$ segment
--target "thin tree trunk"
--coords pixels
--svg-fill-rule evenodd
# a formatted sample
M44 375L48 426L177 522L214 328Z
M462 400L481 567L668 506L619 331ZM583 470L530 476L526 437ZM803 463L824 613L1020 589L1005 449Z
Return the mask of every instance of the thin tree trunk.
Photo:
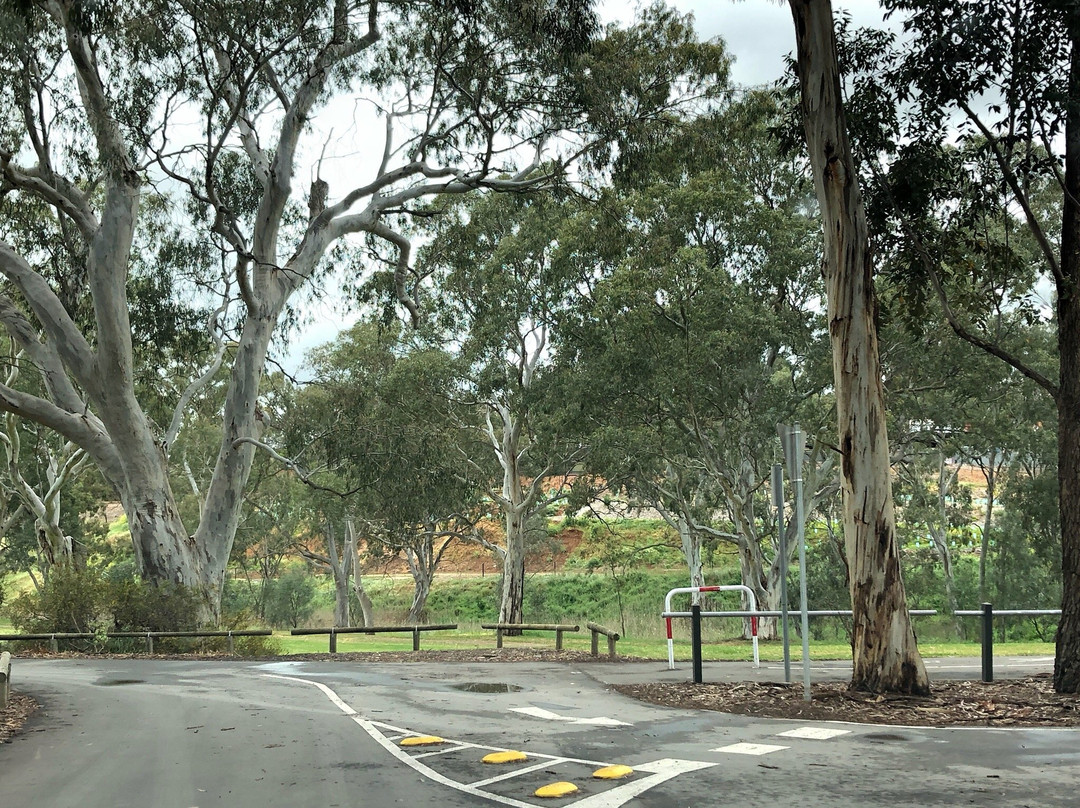
M988 593L986 581L987 565L990 543L989 539L992 526L992 519L996 493L996 483L998 466L997 461L998 454L997 450L993 449L988 463L980 463L986 484L986 504L981 533L979 566L978 570L979 578L979 595L980 603L987 603Z
M352 520L348 519L346 523L346 553L350 555L353 572L352 582L353 590L361 609L363 623L365 627L374 625L374 612L372 602L363 586L362 579L362 567L359 549L358 537Z
M434 552L431 528L425 528L419 541L412 545L406 544L403 549L408 566L414 582L414 592L407 618L408 623L414 625L419 624L424 621L424 613L427 599L430 593L434 572L432 561Z
M328 522L325 527L328 556L327 561L333 576L335 592L334 627L351 627L351 621L349 597L349 580L351 569L351 557L346 546L342 548L342 553L339 555L336 537L332 524Z
M426 603L431 591L433 576L421 567L420 573L414 575L414 593L407 619L408 624L417 625L426 622Z
M948 515L947 511L948 499L957 482L959 469L950 471L944 453L939 453L938 462L937 524L930 527L930 533L941 561L946 604L951 616L953 635L957 637L963 635L960 620L955 614L959 607L955 589L954 569L948 534Z
M825 245L825 275L842 466L841 478L844 507L845 547L849 566L853 616L853 689L875 692L929 693L929 681L908 615L895 529L888 444L875 319L876 308L872 261L864 211L842 105L830 0L789 0L795 26L802 111L809 153L824 225Z

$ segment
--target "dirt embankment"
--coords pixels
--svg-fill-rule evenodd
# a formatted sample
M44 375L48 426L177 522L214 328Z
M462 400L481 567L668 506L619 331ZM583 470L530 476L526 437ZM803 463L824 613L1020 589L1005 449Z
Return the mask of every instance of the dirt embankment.
M480 575L500 575L501 563L493 553L481 545L455 539L447 548L438 567L439 574ZM553 536L544 546L526 556L526 571L531 572L559 572L565 570L567 561L583 541L581 528L570 527ZM376 558L369 559L363 570L364 574L408 574L408 567L402 558ZM491 542L502 541L501 533L495 534L494 529L484 531Z

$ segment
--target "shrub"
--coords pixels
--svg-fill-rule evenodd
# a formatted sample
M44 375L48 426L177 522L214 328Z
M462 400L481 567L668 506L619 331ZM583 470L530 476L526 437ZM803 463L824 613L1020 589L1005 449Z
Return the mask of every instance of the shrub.
M92 572L80 572L74 569L57 568L52 571L48 579L39 591L23 593L10 604L8 613L15 628L24 633L96 633L102 629L108 606L108 586L99 575Z
M107 587L114 631L175 631L196 630L198 623L197 615L198 603L197 595L187 587L170 583L160 583L155 586L141 580L130 578L112 583Z
M316 585L313 577L300 567L293 567L272 582L268 582L265 604L265 617L271 625L277 627L286 626L295 628L310 618L315 610Z

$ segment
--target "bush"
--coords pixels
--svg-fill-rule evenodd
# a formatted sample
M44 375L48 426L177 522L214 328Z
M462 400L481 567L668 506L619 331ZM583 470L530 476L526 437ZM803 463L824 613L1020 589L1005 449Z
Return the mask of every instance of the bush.
M24 633L96 633L104 627L109 599L109 587L99 575L91 572L80 572L74 569L57 568L53 570L47 581L39 591L23 593L8 606L8 613L15 628Z
M112 613L113 629L117 631L178 631L195 630L198 625L198 596L189 588L170 583L162 583L155 586L141 580L129 578L111 584L108 588L109 604Z
M188 588L172 584L153 585L130 577L113 579L97 570L54 569L40 591L24 593L13 602L8 610L13 626L25 633L97 633L108 630L123 631L153 631L192 630L197 627L198 597Z
M268 582L265 604L265 615L268 622L275 627L287 627L296 628L311 617L315 610L316 585L313 577L300 567L293 567L272 582Z

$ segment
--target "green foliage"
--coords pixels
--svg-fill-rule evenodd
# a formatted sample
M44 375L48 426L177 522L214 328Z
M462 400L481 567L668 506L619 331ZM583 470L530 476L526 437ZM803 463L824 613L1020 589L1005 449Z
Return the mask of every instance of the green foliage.
M633 567L661 567L678 568L684 564L678 536L672 527L661 520L615 520L606 522L595 519L583 520L582 542L568 558L567 565L572 568L581 568L591 572L603 570L608 571Z
M197 597L193 592L179 585L164 584L157 586L128 576L109 575L96 568L81 570L62 568L55 570L39 590L22 594L10 604L7 611L14 626L25 633L95 633L105 631L162 631L195 630L197 623Z
M445 619L451 622L480 622L494 620L498 615L499 579L497 575L475 579L449 580L436 582L427 601L427 609L429 616L440 615L435 622L440 622ZM408 601L403 598L404 611L408 612Z
M197 626L198 597L195 592L183 586L167 582L154 585L140 579L130 578L110 585L109 589L109 606L112 616L112 629L119 631L168 631L195 630Z
M296 628L311 617L315 610L316 586L313 577L300 566L293 566L277 579L268 583L265 599L265 617L272 626L278 627L285 626Z
M101 577L91 572L82 572L69 568L63 568L55 570L39 591L24 593L13 600L7 610L12 623L19 631L27 633L47 633L52 632L79 633L96 632L106 625L106 617L109 601L109 587Z

